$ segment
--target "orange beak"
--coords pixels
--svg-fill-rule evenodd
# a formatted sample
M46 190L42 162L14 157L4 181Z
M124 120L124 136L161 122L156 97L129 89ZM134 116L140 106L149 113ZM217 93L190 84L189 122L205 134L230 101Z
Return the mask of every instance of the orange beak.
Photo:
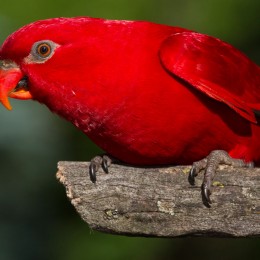
M8 99L8 97L19 99L30 99L33 97L27 88L27 85L23 78L24 78L24 76L20 69L14 62L6 60L0 60L0 102L9 110L13 109L12 108Z

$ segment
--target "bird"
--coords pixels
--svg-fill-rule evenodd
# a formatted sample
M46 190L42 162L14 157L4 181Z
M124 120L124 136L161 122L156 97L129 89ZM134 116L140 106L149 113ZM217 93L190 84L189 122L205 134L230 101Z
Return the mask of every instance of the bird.
M236 167L252 167L260 163L260 128L259 124L260 106L260 68L243 53L231 45L217 38L184 28L144 21L110 20L101 18L83 17L66 18L62 17L36 21L24 26L8 36L0 48L0 100L7 109L12 110L8 97L25 100L32 99L44 104L54 113L69 121L80 130L98 146L107 153L103 156L96 156L91 161L89 170L91 182L96 182L96 172L101 166L106 173L110 164L118 161L136 166L192 165L188 179L191 185L195 185L195 177L204 170L204 178L201 186L203 203L210 208L212 203L211 196L212 182L219 164L227 164Z

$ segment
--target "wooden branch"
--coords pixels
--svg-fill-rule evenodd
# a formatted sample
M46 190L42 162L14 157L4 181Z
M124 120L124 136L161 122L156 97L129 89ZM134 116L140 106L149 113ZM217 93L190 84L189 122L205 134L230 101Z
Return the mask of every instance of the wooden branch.
M57 177L66 188L67 196L82 218L93 229L109 233L134 236L165 237L190 236L239 237L260 237L260 168L250 169L236 169L224 166L218 172L215 179L212 197L213 204L211 208L205 207L202 203L200 186L203 174L197 177L197 181L194 187L189 185L187 178L190 167L146 168L136 168L119 165L112 165L109 169L110 174L105 174L101 169L97 174L97 181L95 185L90 181L88 172L89 168L89 162L59 162Z

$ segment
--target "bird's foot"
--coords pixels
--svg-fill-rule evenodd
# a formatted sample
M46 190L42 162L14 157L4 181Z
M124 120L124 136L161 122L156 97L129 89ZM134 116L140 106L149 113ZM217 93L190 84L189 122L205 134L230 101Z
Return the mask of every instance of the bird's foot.
M101 167L105 173L108 173L108 170L110 166L114 161L115 163L115 159L105 154L105 155L96 156L92 159L91 159L89 167L89 173L90 179L94 184L96 181L96 174L97 172L100 168Z
M199 161L193 163L193 164L188 177L188 180L191 185L195 185L195 178L199 173L200 171L205 170L204 177L201 188L202 198L203 203L206 207L210 207L210 204L212 204L212 202L210 198L212 182L216 173L217 167L221 164L229 165L235 167L246 167L250 168L254 167L254 166L253 162L248 162L248 163L240 159L235 159L229 156L229 155L226 151L222 150L214 150L205 158Z

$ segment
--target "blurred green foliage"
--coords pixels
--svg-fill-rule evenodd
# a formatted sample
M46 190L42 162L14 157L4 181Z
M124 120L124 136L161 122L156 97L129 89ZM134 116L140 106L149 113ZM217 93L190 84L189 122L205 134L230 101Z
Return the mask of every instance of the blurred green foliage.
M11 101L14 109L11 113L0 107L1 126L0 131L0 155L1 167L0 198L0 260L60 259L64 260L77 259L172 259L176 258L223 259L260 259L259 239L207 239L203 238L163 239L155 239L114 236L91 231L74 210L66 198L64 188L55 180L56 164L59 160L87 160L101 151L71 125L49 112L47 108L34 102ZM43 1L35 0L1 0L0 7L0 43L4 40L9 34L25 24L41 19L63 16L89 16L116 19L146 20L184 27L215 36L229 42L242 50L252 59L259 64L260 60L260 37L259 22L260 0L193 0L81 0L75 1L47 0Z

